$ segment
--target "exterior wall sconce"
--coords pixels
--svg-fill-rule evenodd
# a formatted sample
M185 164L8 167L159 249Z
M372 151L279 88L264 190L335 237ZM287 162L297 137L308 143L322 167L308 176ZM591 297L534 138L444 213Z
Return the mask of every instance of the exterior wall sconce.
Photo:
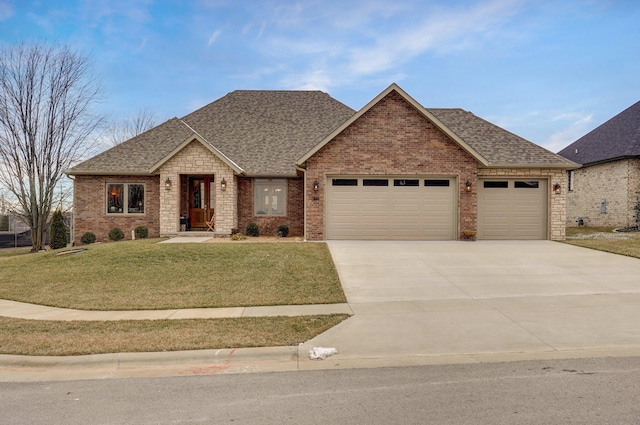
M467 180L465 184L465 190L467 193L471 192L472 188L472 184L471 182Z
M222 191L226 191L227 183L225 179L223 178L221 182L221 189Z
M559 183L555 183L553 187L553 192L556 194L560 194L561 192L561 185Z
M318 192L319 190L319 184L318 180L315 180L313 183L313 190L314 192Z
M167 191L171 189L172 183L170 179L171 178L167 178L165 181L165 190L167 190Z

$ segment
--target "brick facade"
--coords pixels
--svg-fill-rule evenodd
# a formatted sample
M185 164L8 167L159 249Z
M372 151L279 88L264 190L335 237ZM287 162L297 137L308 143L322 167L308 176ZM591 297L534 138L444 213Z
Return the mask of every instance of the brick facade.
M495 177L508 177L513 178L517 177L546 179L548 182L547 194L548 192L548 238L552 240L564 240L566 233L565 221L566 213L566 201L567 183L565 170L549 169L506 169L498 168L494 169L482 168L478 170L478 178ZM559 194L554 193L552 189L555 184L560 184L561 190Z
M567 226L578 226L577 219L582 218L587 226L601 226L624 227L636 225L637 206L640 198L640 159L634 158L620 160L582 168L574 170L573 190L567 193L567 211L566 222ZM604 199L604 213L601 208Z
M325 240L325 186L329 175L422 175L456 177L459 183L458 210L458 235L463 231L474 231L477 225L476 206L477 198L475 190L478 168L476 160L414 108L396 92L392 92L366 112L307 161L306 182L307 197L306 224L306 239L311 240ZM474 189L471 193L465 193L465 183L468 179ZM320 184L319 191L313 192L313 183L316 179Z
M160 233L160 224L159 213L160 209L159 194L159 176L76 176L74 182L74 214L73 223L74 231L73 240L74 244L80 244L80 239L84 233L89 232L95 233L97 240L101 242L108 241L108 232L115 227L119 227L125 233L125 239L131 239L131 230L138 226L147 226L149 233L149 237L158 237ZM126 215L114 214L107 214L106 183L133 183L145 185L145 214Z
M304 209L303 182L302 178L291 178L287 179L287 199L286 216L258 216L254 215L254 199L253 178L241 177L238 180L238 226L240 232L245 233L246 228L249 223L253 222L257 224L261 235L266 236L272 236L276 234L278 226L285 224L289 227L289 236L299 237L303 235Z

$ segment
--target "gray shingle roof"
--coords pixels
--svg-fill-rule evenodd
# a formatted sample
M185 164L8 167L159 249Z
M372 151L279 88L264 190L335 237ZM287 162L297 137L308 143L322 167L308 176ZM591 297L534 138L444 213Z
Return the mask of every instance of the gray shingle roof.
M296 176L295 160L352 115L355 111L321 91L267 91L237 90L187 115L181 119L174 118L132 139L89 159L67 171L69 175L82 174L144 174L186 140L195 135L194 131L244 170L247 175Z
M610 161L627 157L640 156L640 101L639 101L574 142L559 152L559 154L573 161L586 165Z
M184 121L199 132L210 143L243 168L248 175L295 175L295 160L318 143L329 133L350 117L355 111L320 91L250 91L238 90L184 117Z
M308 154L325 142L330 134L346 124L357 112L321 91L278 91L236 90L180 119L174 118L140 135L83 162L66 172L71 175L88 174L146 174L188 139L197 135L239 166L248 176L296 176L295 164L303 155ZM488 166L566 166L570 169L574 164L568 160L461 109L425 109L416 105L431 114L479 155ZM384 93L390 90L402 90L393 84Z
M192 131L177 118L173 118L137 136L91 158L79 164L67 171L69 175L86 174L146 174L152 166L160 161L174 149L192 135Z
M572 162L529 141L462 109L426 108L432 114L473 149L488 162L489 166L525 166L529 164L537 166L557 166L566 165L570 167L574 165Z

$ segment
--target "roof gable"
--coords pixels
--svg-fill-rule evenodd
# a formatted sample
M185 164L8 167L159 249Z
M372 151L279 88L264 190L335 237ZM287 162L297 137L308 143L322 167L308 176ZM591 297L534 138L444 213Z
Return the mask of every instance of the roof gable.
M397 84L393 83L345 122L328 135L320 142L295 162L300 166L343 131L393 91L397 93L421 114L447 135L463 149L476 159L481 166L488 167L534 167L561 168L576 168L576 164L529 141L476 116L470 112L461 109L425 108L402 89Z
M639 101L577 140L558 153L564 157L576 162L587 165L591 164L611 161L628 157L640 156L640 101Z

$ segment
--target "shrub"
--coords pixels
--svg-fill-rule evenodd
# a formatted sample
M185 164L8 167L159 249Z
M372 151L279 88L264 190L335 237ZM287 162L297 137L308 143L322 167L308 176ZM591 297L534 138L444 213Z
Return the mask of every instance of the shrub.
M287 225L282 225L278 226L276 234L277 237L287 237L289 233L289 229Z
M50 232L50 241L49 245L51 249L58 249L66 247L68 242L67 237L66 227L64 223L62 212L58 210L54 212L51 223Z
M246 236L241 233L237 232L238 233L233 233L231 237L231 240L235 241L246 240L247 238Z
M257 224L252 222L247 225L246 231L246 235L255 237L259 236L259 229Z
M96 235L92 232L87 232L83 234L80 240L83 244L90 244L95 243L96 239Z
M113 241L118 241L123 239L124 237L124 233L120 228L116 227L112 229L111 229L108 235L109 239Z
M138 239L144 239L148 237L148 228L144 226L137 226L134 230L135 238Z

